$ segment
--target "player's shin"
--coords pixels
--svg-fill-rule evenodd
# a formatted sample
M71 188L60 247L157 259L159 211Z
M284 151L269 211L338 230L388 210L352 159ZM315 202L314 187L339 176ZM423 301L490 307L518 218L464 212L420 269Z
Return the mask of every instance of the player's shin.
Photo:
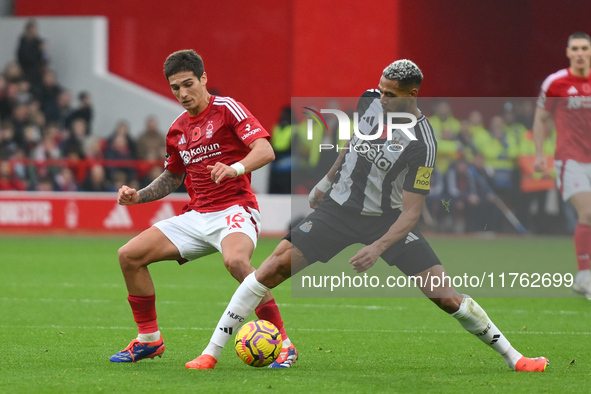
M255 310L256 315L259 319L268 321L275 325L280 332L283 342L283 347L289 347L291 343L289 339L285 330L282 318L278 307L273 297L270 300L263 304L258 306Z
M269 289L257 281L254 272L246 277L234 294L226 310L219 321L214 333L211 338L209 344L203 352L203 354L208 354L218 359L225 344L232 338L233 334L237 332L238 327L243 323L259 304L261 300Z
M451 314L467 331L473 334L479 339L502 355L505 361L510 368L514 369L517 362L522 356L518 351L513 348L508 340L490 319L478 303L468 296L464 295L464 298L460 305L459 310Z

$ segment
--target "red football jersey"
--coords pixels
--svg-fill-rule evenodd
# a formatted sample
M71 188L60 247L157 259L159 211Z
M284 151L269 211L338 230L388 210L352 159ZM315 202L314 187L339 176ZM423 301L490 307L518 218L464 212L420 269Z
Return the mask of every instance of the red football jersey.
M186 173L185 185L192 200L184 208L183 212L194 210L198 212L211 212L220 211L234 205L258 209L258 205L251 187L251 173L233 178L226 178L218 185L211 178L211 174L207 166L220 162L229 165L241 160L250 152L249 145L258 138L270 138L268 133L254 116L240 103L231 98L211 95L211 100L206 109L192 118L186 110L171 125L166 138L167 157L164 168L173 173Z
M584 78L572 75L569 69L563 69L547 77L542 85L538 100L538 106L553 113L557 132L557 139L555 159L565 161L569 159L584 163L591 163L591 76Z

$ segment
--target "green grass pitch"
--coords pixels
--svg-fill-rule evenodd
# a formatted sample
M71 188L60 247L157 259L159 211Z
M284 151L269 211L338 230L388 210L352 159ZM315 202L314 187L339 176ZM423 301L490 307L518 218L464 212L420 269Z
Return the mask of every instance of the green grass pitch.
M126 297L126 291L117 261L116 250L129 238L51 237L4 237L0 238L0 333L0 393L121 392L160 392L164 393L233 392L401 392L587 392L591 371L591 302L583 298L483 298L478 301L519 351L529 356L546 356L552 361L546 373L516 373L509 370L500 356L462 329L460 325L424 298L292 298L289 282L273 290L281 309L288 333L300 352L300 361L290 370L255 369L247 366L238 359L232 346L226 347L214 371L185 370L184 364L200 354L237 284L224 269L218 254L179 267L175 262L163 262L150 267L157 291L158 320L166 343L164 357L131 364L114 364L107 361L111 355L125 347L137 333ZM443 261L472 261L475 253L515 260L534 258L556 267L561 273L575 269L571 238L476 239L432 237L431 243ZM262 238L253 258L256 267L272 250L279 240Z

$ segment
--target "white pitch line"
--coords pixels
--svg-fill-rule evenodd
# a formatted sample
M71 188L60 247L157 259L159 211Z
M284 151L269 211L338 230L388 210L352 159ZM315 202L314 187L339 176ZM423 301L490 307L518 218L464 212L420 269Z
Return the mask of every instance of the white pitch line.
M370 310L390 310L403 311L411 309L414 311L420 310L431 311L436 311L431 304L426 302L424 306L412 307L392 305L393 306L375 305L332 304L311 304L289 303L278 303L279 308L340 308ZM79 303L119 303L124 301L118 300L89 299L28 298L9 297L0 297L0 301L15 302L29 302L62 303L66 302ZM536 310L534 313L548 315L590 315L591 311L548 310ZM513 309L503 309L487 308L486 311L492 314L496 313L503 314L525 314L534 312L533 310ZM156 304L196 304L192 301L177 300L158 300ZM206 305L221 306L228 306L227 302L210 302Z
M367 329L351 329L329 328L302 328L286 327L290 331L321 332L350 332L354 333L358 332L365 333L424 334L462 334L466 332L462 330L453 331L435 330L430 331L424 330ZM53 325L0 325L0 328L13 329L38 329L42 330L55 329L65 330L78 329L103 330L135 330L132 326L125 327L113 326L75 326ZM535 335L564 335L587 336L591 336L591 332L569 332L565 331L555 332L533 331L505 331L506 334L514 335L518 334ZM170 327L162 326L159 328L163 331L212 331L214 328L196 327Z

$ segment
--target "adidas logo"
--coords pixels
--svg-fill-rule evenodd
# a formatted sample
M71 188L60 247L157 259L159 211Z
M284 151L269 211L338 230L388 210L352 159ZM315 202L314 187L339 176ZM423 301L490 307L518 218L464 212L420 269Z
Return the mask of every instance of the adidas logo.
M114 208L110 211L107 217L103 222L104 228L128 228L132 227L133 223L126 206L116 204Z
M231 327L219 327L220 330L229 335L232 335L233 331L233 328Z
M182 135L180 141L179 139L178 145L186 144L186 140L184 135Z
M163 203L160 208L150 220L150 224L152 225L162 220L164 220L172 217L176 214L173 208L172 204L167 202L168 203Z
M500 336L499 334L495 334L494 336L493 334L493 338L491 342L490 341L490 345L494 344L495 343L499 340Z
M411 242L415 241L419 239L420 238L411 232L409 232L406 238L405 244L407 244Z
M573 86L572 86L567 90L567 94L571 95L575 95L578 94L578 90Z

